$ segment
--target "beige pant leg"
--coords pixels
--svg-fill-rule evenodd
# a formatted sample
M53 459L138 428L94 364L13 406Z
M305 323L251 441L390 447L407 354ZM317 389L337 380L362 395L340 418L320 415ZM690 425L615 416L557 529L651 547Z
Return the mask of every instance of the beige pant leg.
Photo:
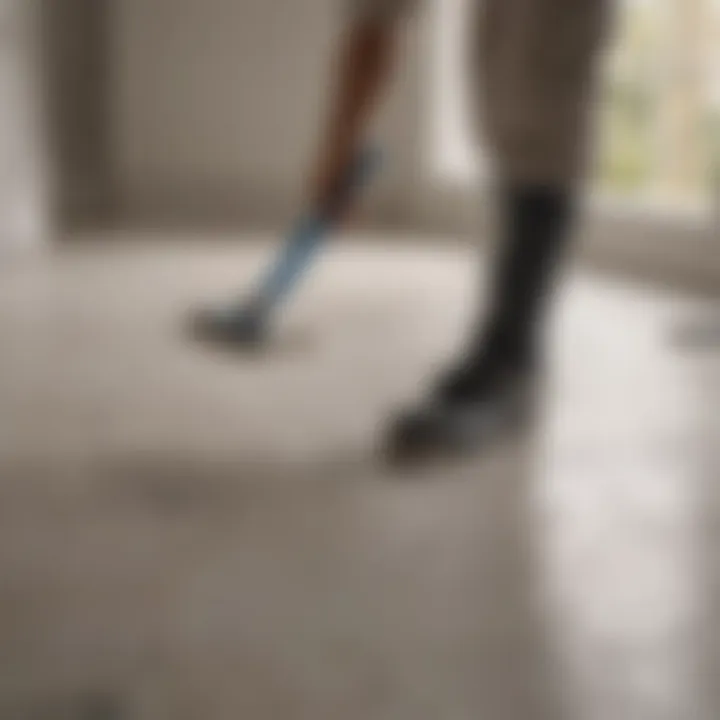
M607 32L611 0L479 0L480 6L477 18L477 40L473 61L476 71L478 119L488 146L490 160L498 179L509 182L567 184L582 180L587 167L590 123L594 102L598 65Z

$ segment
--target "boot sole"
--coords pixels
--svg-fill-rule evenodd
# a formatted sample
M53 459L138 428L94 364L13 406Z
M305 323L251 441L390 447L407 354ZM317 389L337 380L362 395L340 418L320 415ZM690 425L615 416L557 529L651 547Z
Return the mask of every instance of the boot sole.
M530 427L533 415L529 406L513 406L505 408L496 418L468 422L466 427L451 430L446 426L439 425L433 430L431 426L411 428L411 419L403 418L391 429L388 440L384 444L382 455L387 463L394 466L412 466L429 462L473 459L483 454L491 445L495 447L505 441L519 437Z

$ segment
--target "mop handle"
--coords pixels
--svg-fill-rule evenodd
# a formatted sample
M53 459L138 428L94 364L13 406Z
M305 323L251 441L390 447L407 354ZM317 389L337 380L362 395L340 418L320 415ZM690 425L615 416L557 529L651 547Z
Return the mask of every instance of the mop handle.
M322 205L319 215L325 223L331 224L336 216L343 213L352 202L356 193L364 188L378 171L382 160L382 154L379 148L371 145L365 147L356 155L347 171L341 176L337 185L326 201Z
M269 311L290 294L302 277L308 272L314 257L319 251L326 237L336 224L338 217L348 206L359 191L367 185L379 168L382 157L378 149L368 146L358 154L348 170L340 180L335 190L319 210L303 218L298 222L276 260L261 284L259 290L256 294L254 304Z

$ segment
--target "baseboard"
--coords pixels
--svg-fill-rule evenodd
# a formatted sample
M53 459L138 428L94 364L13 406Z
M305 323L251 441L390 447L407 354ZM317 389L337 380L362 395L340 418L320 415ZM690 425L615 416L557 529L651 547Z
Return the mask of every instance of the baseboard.
M671 211L651 212L641 209L623 209L608 203L590 201L582 212L578 227L577 262L589 269L623 276L696 294L720 296L720 230L717 223L686 214ZM434 186L416 189L414 199L410 199L403 205L404 213L402 225L407 228L440 236L456 236L475 243L488 244L494 236L495 216L490 192L469 192L466 186Z
M576 261L590 269L613 273L691 293L720 296L720 234L695 220L669 213L662 216L640 212L618 212L592 203L584 212L578 230L581 239L577 246ZM103 228L175 231L180 230L283 229L295 219L303 204L296 191L243 186L215 190L164 186L160 190L152 187L140 188L112 204L112 211L102 220L94 219L95 225ZM439 240L486 244L493 237L494 215L489 193L471 193L465 188L444 188L429 186L423 188L407 188L405 195L389 193L368 198L352 221L355 227L380 232L389 230L398 241L422 236L428 241Z

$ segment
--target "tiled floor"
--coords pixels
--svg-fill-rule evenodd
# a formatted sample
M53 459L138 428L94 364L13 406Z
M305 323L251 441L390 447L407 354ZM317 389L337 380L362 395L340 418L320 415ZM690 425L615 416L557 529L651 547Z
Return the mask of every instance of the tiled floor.
M554 334L554 361L541 421L531 434L471 462L399 475L376 462L372 446L388 410L418 393L423 381L457 344L467 315L474 271L467 252L345 243L329 256L286 319L272 350L260 358L215 354L186 341L178 319L191 301L219 296L256 271L263 250L221 241L137 241L73 245L60 254L0 268L0 719L5 720L116 718L120 720L503 720L714 720L720 716L719 428L720 348L687 349L676 344L677 330L713 308L682 297L592 278L576 278L565 291Z

